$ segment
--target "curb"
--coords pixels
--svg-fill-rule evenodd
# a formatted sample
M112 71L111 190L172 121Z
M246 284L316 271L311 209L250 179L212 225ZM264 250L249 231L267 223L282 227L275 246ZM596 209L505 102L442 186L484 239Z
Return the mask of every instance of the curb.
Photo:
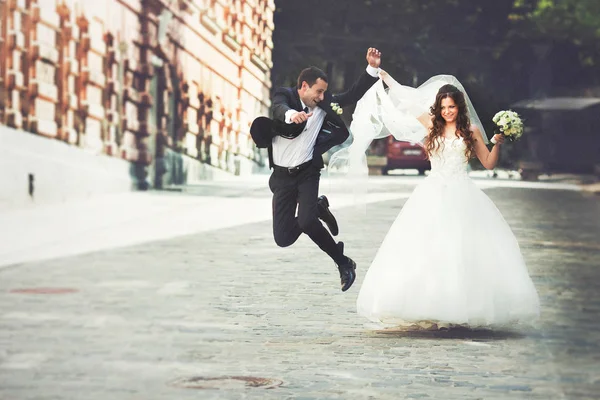
M592 193L598 195L600 195L600 183L595 183L591 184L584 184L580 185L583 191Z

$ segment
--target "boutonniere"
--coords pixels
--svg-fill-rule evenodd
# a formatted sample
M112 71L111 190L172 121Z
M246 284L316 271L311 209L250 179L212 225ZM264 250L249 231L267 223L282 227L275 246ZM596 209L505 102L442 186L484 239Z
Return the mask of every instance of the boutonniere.
M340 115L343 113L343 109L340 107L338 103L331 103L330 105L333 111Z

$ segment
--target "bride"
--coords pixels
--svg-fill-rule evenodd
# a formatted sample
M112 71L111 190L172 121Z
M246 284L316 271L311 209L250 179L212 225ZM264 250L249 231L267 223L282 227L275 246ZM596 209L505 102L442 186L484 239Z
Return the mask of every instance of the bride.
M397 139L421 143L431 162L431 173L415 189L396 218L377 253L364 279L357 301L357 309L359 314L383 326L415 326L440 328L458 325L473 327L496 326L531 320L539 315L539 297L528 273L515 236L495 205L467 176L467 162L475 155L488 170L496 166L504 137L496 134L492 141L496 145L488 151L485 132L462 86L454 77L441 75L431 79L418 88L402 86L381 70L381 78L389 88L385 90L380 80L357 105L351 129L355 136L353 144L332 157L330 168L346 164L353 172L366 170L364 151L372 139L393 134Z

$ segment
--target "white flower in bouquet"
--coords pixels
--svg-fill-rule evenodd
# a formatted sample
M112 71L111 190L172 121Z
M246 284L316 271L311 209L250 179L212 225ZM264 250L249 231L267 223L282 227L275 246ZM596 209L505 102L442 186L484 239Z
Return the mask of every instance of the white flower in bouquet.
M511 110L504 110L496 113L492 119L496 126L496 131L506 136L509 140L513 141L517 140L522 136L524 128L523 123L519 115L515 112Z

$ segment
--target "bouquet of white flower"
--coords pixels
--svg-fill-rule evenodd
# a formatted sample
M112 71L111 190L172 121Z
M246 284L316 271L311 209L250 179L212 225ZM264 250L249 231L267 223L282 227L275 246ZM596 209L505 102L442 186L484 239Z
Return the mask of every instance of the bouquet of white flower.
M519 140L523 133L523 123L519 115L515 112L511 110L504 110L496 113L492 119L496 126L495 132L504 135L508 140L513 141Z

